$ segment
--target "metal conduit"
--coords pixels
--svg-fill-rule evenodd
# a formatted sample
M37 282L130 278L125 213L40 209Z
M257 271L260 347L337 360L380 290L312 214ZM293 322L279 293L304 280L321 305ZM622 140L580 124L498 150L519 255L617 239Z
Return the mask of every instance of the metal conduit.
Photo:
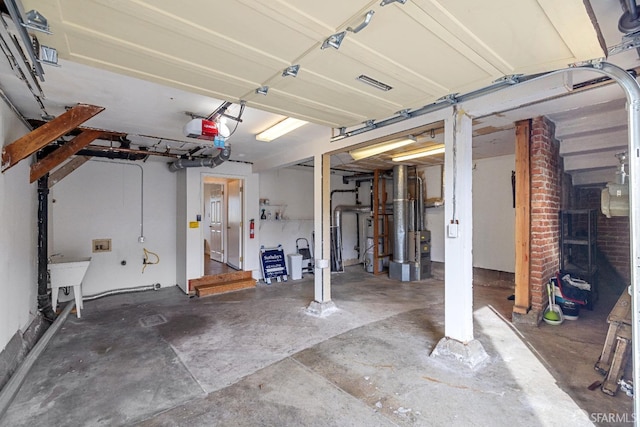
M126 166L135 166L139 168L141 173L140 194L140 231L139 242L142 243L144 242L144 171L143 167L139 164L135 163L130 163L114 161L100 160L94 158L90 160L93 162L112 164L118 164Z
M116 295L118 294L139 292L151 290L159 290L161 287L160 283L156 283L151 285L145 285L131 288L127 288L115 289L106 291L93 295L83 296L83 301L89 301L112 295Z

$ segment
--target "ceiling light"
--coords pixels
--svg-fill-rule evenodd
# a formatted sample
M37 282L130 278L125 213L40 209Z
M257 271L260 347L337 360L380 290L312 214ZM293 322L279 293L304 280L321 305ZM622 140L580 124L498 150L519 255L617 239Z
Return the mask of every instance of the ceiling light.
M337 33L328 37L323 43L320 49L324 49L328 47L332 47L338 50L346 34L346 31L342 31L344 32Z
M409 137L398 140L389 141L381 143L350 151L348 152L354 160L359 160L373 156L388 151L408 145L416 142L415 138L411 137Z
M289 76L296 77L298 73L300 67L301 66L297 64L288 67L283 71L282 76L285 77Z
M308 122L290 117L285 119L256 135L256 139L262 141L269 142L278 138L308 123Z
M385 91L387 91L392 89L392 87L386 84L365 75L361 75L357 77L357 80L376 88Z
M269 86L262 86L258 88L255 90L256 94L267 95L269 88Z
M397 156L392 157L392 161L399 162L419 158L444 153L445 149L444 145L439 145L437 146L432 146L426 149L417 150L404 153Z

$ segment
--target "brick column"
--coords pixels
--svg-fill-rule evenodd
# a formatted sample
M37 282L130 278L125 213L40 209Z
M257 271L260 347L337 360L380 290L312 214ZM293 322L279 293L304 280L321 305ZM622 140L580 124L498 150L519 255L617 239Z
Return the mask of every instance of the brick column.
M559 268L559 230L558 212L561 208L561 194L563 169L559 154L559 143L554 139L555 129L554 124L545 117L537 117L532 120L531 129L531 240L530 278L532 314L539 319L548 303L546 291L546 284Z

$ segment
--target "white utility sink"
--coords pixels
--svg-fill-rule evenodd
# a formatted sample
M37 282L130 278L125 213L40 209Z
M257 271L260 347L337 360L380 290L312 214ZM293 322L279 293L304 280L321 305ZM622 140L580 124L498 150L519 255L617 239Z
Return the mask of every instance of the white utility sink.
M76 305L77 317L81 318L80 310L83 309L81 284L91 261L91 257L77 258L64 258L60 257L53 260L48 264L48 268L50 276L52 295L52 309L56 311L59 288L64 287L73 287Z

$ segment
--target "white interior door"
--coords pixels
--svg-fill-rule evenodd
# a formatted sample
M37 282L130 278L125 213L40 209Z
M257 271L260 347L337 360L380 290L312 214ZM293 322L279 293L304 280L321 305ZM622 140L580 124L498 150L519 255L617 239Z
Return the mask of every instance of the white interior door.
M224 232L224 184L210 184L210 254L210 258L220 262L224 262Z
M242 263L242 240L243 236L242 229L242 180L228 180L228 197L227 240L227 264L232 267L240 270L243 268Z

